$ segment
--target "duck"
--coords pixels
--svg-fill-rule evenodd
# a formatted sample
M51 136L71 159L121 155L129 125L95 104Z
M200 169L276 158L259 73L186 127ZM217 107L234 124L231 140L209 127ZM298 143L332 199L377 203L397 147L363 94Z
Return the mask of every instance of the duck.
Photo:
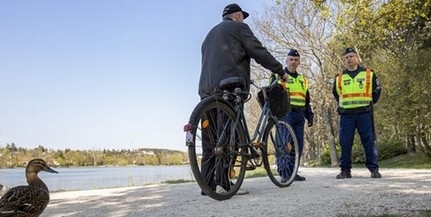
M15 186L11 188L1 197L0 202L0 217L38 217L44 211L48 204L50 199L49 192L47 185L38 177L38 173L41 171L52 173L58 173L58 172L49 167L46 162L42 159L33 159L27 164L25 172L26 178L28 185Z
M9 187L0 183L0 198L4 196L3 195L9 190Z

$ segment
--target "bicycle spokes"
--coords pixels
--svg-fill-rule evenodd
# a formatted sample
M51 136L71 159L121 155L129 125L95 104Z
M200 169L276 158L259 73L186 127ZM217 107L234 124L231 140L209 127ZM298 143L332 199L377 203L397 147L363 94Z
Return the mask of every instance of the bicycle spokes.
M277 186L284 187L288 186L293 181L293 177L296 173L298 165L297 148L296 138L294 135L293 129L286 122L279 121L279 122L268 125L265 135L266 147L265 153L263 161L269 177Z
M186 134L189 153L189 159L193 174L199 186L206 195L218 200L223 200L232 197L239 189L245 176L246 156L243 152L244 148L239 147L239 144L244 144L246 140L240 125L239 127L234 123L237 121L236 114L228 104L218 101L213 98L208 99L200 102L193 112L189 121L191 130Z

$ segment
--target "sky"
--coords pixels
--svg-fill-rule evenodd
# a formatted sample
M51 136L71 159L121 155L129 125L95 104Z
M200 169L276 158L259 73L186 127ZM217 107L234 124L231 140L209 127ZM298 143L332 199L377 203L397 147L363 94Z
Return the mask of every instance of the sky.
M137 0L46 0L40 1L26 0L0 1L0 147L13 143L18 147L35 148L40 145L54 150L67 148L77 150L155 148L186 151L184 127L194 107L200 101L197 92L201 63L200 47L208 31L221 21L222 10L226 5L235 2L222 0L159 0L155 1ZM254 15L258 15L264 8L265 0L236 0L237 4L252 15L244 21L250 24Z

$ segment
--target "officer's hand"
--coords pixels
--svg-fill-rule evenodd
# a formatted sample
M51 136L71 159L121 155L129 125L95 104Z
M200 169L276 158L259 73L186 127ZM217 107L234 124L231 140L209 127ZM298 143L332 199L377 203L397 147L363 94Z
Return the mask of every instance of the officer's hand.
M308 123L308 127L314 126L313 125L313 121L307 121Z

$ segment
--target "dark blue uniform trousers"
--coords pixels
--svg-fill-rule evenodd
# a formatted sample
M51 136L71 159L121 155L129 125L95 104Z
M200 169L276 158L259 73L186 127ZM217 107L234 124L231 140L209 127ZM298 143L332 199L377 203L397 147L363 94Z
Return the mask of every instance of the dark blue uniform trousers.
M360 136L361 142L363 146L366 158L365 164L367 168L371 171L378 170L378 156L377 149L375 143L375 136L373 131L372 118L372 112L363 112L365 113L353 114L340 114L340 125L339 138L341 147L340 166L342 171L349 171L352 167L352 162L351 157L355 131L357 129Z
M301 156L303 151L304 143L304 131L305 117L304 112L291 111L291 112L286 115L284 120L289 123L292 127L295 133L296 138L297 138L299 150L299 156Z

